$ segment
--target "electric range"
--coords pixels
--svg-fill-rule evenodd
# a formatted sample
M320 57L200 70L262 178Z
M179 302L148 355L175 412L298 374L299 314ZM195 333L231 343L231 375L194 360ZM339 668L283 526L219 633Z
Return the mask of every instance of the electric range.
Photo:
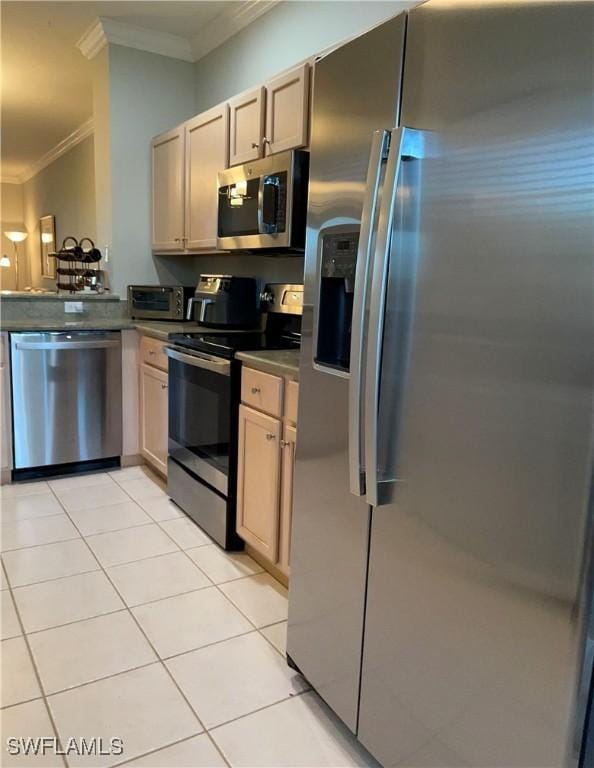
M171 498L212 538L225 549L234 550L243 549L244 544L236 532L236 507L238 424L241 383L241 361L236 358L237 352L294 349L300 347L300 306L291 311L268 311L265 331L247 331L177 333L170 336L166 350L169 360L169 402L168 491ZM277 306L284 306L279 299Z

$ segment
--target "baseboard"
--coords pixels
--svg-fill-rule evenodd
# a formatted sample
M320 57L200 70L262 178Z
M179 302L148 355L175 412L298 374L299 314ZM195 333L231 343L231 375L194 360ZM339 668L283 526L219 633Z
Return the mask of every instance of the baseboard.
M145 461L141 454L133 454L126 456L121 456L120 460L122 468L134 466L144 465Z
M289 584L288 577L283 573L272 563L246 542L245 548L245 552L260 565L278 581L288 589Z
M8 467L8 469L1 469L0 472L0 485L4 485L12 483L11 482L11 471Z

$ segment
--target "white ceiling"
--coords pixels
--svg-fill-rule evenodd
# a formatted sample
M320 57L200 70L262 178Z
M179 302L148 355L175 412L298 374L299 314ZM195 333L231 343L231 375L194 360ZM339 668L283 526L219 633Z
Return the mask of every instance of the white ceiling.
M195 39L216 17L242 6L241 2L216 1L168 0L146 2L142 0L101 2L72 0L65 2L14 0L3 0L0 6L2 84L1 95L2 145L2 179L21 177L31 165L92 116L91 64L76 47L76 43L97 17L105 17L136 26L177 35L189 39Z

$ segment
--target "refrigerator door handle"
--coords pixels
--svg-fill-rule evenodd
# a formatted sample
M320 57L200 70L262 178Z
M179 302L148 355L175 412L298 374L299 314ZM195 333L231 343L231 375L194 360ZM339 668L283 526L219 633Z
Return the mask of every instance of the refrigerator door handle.
M364 440L366 479L366 498L370 505L377 506L393 501L390 490L396 479L380 477L378 462L378 440L381 372L387 286L392 236L402 160L421 157L422 135L420 131L403 127L392 130L376 236L369 299L369 315L364 399L365 419L365 436ZM394 434L393 439L398 441L398 435ZM398 355L402 350L394 350Z
M367 191L362 213L355 276L353 303L350 357L348 442L349 482L350 492L358 497L365 494L365 474L363 456L363 430L362 426L363 406L363 389L364 329L367 312L370 258L374 241L379 193L389 143L390 133L386 130L378 130L373 133L366 184Z

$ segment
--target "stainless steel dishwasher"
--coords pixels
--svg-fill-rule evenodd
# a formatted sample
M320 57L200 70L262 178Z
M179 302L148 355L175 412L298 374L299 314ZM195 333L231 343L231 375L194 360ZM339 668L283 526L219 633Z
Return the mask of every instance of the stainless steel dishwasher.
M119 458L121 454L122 436L121 336L119 332L74 331L70 332L36 332L11 334L11 356L13 417L14 477L32 475L31 470Z

